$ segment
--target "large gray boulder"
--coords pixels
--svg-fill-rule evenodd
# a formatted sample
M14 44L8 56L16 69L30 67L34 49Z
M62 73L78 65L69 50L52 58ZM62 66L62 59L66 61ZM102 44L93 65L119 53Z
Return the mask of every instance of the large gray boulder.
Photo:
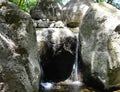
M95 3L91 5L91 7L86 14L84 18L80 27L80 31L81 49L81 54L83 61L82 63L81 61L81 68L83 76L83 79L86 84L91 85L95 87L99 87L101 89L105 87L106 88L116 87L120 86L120 45L120 36L119 32L120 16L120 11L111 5L108 4L104 2L102 3Z
M3 0L1 1L0 2L0 92L39 92L39 86L40 72L40 68L38 60L39 60L37 50L37 43L36 39L35 30L33 27L33 24L30 15L26 13L20 11L17 7L17 6L9 2Z
M43 67L44 76L43 80L48 82L49 81L53 82L57 82L65 80L70 76L73 68L73 66L75 59L76 42L76 38L74 33L73 33L67 28L48 28L40 30L39 29L36 31L38 44L39 46L39 50L41 61L42 69ZM54 25L58 27L56 24L57 24L57 23ZM58 24L61 23L60 21Z
M83 17L88 9L90 5L91 0L70 0L63 8L62 15L62 19L67 26L70 27L75 28L73 27L78 27Z

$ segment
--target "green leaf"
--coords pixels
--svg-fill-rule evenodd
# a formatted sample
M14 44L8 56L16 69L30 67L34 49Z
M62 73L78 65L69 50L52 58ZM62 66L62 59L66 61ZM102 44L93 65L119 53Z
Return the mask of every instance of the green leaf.
M96 0L96 2L99 2L97 3L102 2L105 0Z
M35 6L37 2L37 0L22 0L20 7L20 9L25 11L28 12L29 12L31 8ZM9 1L14 3L18 5L19 1L20 0L9 0Z

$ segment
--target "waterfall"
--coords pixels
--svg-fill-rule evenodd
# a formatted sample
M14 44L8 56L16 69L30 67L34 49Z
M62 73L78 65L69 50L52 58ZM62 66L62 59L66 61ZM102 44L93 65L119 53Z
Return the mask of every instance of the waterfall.
M78 64L78 47L79 43L78 38L78 34L76 34L76 40L77 38L76 45L75 57L75 61L73 62L75 62L73 66L73 75L72 78L73 76L73 81L79 81L79 77Z
M77 39L76 46L75 59L74 68L73 66L74 70L74 81L78 81L79 80L78 75L78 36L77 34L76 39Z
M72 72L71 75L65 82L79 85L82 85L82 83L80 79L80 73L78 67L78 51L79 45L78 34L76 34L76 40L77 38L76 44L75 57L75 59Z
M77 42L76 40L75 56L73 68L71 75L67 80L56 83L54 82L44 82L46 83L43 82L40 84L41 88L40 86L41 90L40 88L41 92L45 91L43 92L54 92L51 90L59 90L59 91L59 92L62 92L60 90L63 89L62 90L66 90L65 86L66 88L67 86L69 91L70 90L69 92L79 92L80 88L83 84L81 80L80 79L80 73L78 65L78 55L79 51L78 53L79 49L78 51L79 46L78 35L77 33L76 38ZM63 91L65 92L67 91Z

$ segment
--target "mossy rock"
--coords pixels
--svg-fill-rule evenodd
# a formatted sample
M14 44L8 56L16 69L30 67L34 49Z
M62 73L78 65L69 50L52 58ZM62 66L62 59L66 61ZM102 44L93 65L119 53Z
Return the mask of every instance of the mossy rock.
M67 27L74 28L79 27L79 22L69 22L71 23L67 23Z
M12 9L10 10L8 10L5 17L6 22L11 25L11 24L15 24L15 28L17 29L20 25L21 23L20 22L21 18L18 12L20 11L15 12L17 11Z

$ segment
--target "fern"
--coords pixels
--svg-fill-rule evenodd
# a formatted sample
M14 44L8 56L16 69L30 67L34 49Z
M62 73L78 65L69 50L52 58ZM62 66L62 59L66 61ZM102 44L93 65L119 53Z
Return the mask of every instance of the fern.
M22 10L27 11L25 12L29 12L31 8L35 6L37 2L37 0L8 0L11 2L16 3L14 4L18 5L18 7Z

